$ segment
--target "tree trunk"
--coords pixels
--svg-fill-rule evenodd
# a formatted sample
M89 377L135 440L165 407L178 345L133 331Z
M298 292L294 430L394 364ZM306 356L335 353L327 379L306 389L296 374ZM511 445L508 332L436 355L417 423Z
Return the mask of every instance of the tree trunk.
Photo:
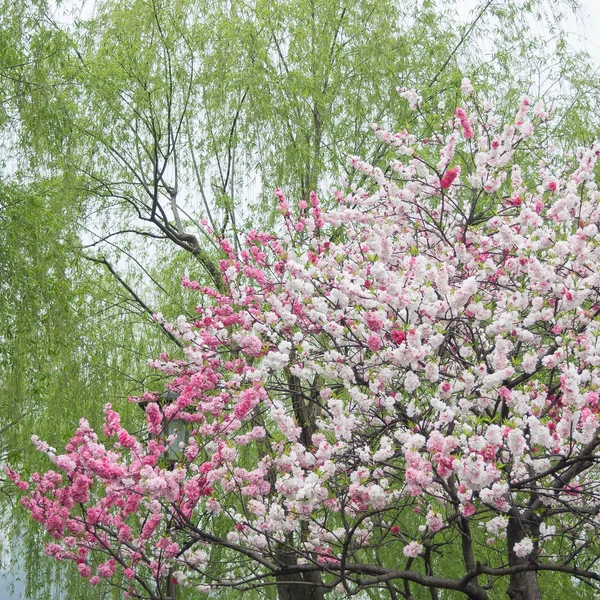
M529 510L521 514L515 507L510 515L507 532L508 553L509 566L524 566L529 565L537 560L538 554L539 521ZM510 583L507 593L510 600L543 600L537 576L537 570L524 571L510 575ZM518 557L513 550L515 544L521 541L524 537L528 537L534 541L533 550L530 555L523 557Z
M295 573L276 576L278 595L278 600L324 600L324 595L323 588L319 586L322 582L320 573L316 572L308 573ZM296 556L292 553L281 553L277 557L280 562L291 566L296 564Z
M311 389L307 391L303 389L299 378L293 375L288 371L287 376L292 406L296 420L301 429L300 441L306 448L310 448L313 443L312 438L316 430L316 420L319 410L319 378L316 376ZM297 573L276 576L278 595L278 600L324 600L324 592L321 573L315 572ZM297 555L292 551L284 549L275 555L280 564L292 566L297 564ZM308 532L302 529L301 534L302 539L306 540ZM289 546L293 547L293 538L290 537Z

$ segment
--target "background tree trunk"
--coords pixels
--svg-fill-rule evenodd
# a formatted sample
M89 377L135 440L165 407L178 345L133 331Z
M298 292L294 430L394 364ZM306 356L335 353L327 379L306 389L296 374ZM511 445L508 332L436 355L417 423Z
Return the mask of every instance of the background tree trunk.
M526 565L538 559L538 545L537 540L539 536L539 522L528 510L521 514L515 507L510 515L507 532L507 539L509 551L509 566ZM542 595L537 576L537 571L531 570L517 573L510 575L510 583L507 593L510 600L542 600ZM534 541L533 551L530 555L523 557L518 557L513 550L515 544L521 541L524 537L528 537Z
M324 592L322 587L317 586L322 583L321 576L318 572L310 573L296 573L285 575L276 576L278 595L279 600L324 600ZM291 566L297 564L295 554L291 553L281 553L277 558L283 564Z

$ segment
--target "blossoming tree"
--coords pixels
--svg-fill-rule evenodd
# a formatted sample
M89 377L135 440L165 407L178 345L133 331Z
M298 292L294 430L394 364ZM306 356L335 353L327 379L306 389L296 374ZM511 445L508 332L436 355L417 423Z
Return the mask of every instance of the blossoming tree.
M389 598L447 594L483 600L500 591L513 600L539 600L541 572L598 585L597 558L600 366L600 195L593 177L600 146L585 148L566 161L533 126L550 118L542 106L523 99L515 120L503 125L477 99L468 81L462 82L463 100L452 118L424 138L373 128L394 155L385 172L352 156L350 163L364 175L364 185L345 195L336 191L337 208L324 211L315 193L292 208L281 190L277 192L282 234L250 233L240 254L224 239L221 269L228 293L221 293L184 278L183 285L199 291L197 318L164 325L187 344L185 361L163 356L151 364L169 375L176 400L166 405L156 393L144 396L148 438L130 434L108 404L102 439L83 420L62 455L38 439L33 440L58 468L25 480L9 468L8 475L23 492L22 503L54 539L45 551L58 559L73 561L93 586L105 578L131 598L166 598L165 579L203 591L276 586L281 600L349 596L376 589ZM176 459L165 461L167 423L187 427L189 438L175 447ZM417 112L421 101L416 91L399 90Z

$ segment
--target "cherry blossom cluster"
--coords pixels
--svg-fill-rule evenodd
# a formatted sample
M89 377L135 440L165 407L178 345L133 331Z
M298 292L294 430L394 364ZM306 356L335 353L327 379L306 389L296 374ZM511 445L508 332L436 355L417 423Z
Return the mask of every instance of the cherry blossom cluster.
M347 591L361 585L346 573L374 560L374 548L396 549L407 565L428 560L432 546L453 545L456 534L470 538L473 563L524 565L530 560L565 565L572 550L590 545L600 506L595 466L600 410L600 196L594 177L600 145L580 149L571 165L544 156L544 144L536 142L535 125L550 117L543 105L524 98L515 117L500 127L490 105L480 106L471 84L464 80L464 105L426 137L405 132L393 133L374 126L375 134L397 154L386 170L351 156L350 164L364 175L363 186L335 194L336 207L326 211L315 193L292 206L281 189L276 192L282 235L251 231L241 252L222 239L220 268L227 293L184 279L182 284L200 294L196 317L162 325L186 344L184 360L162 355L150 365L172 377L168 387L178 398L166 405L156 393L137 400L145 404L148 438L137 438L121 426L118 414L107 404L103 442L83 421L62 455L36 439L58 470L32 476L28 484L9 468L8 475L24 493L23 504L55 540L46 549L54 558L75 561L81 574L93 584L104 578L122 586L130 597L151 597L168 575L203 592L229 586L245 587L278 571L282 553L293 553L295 564L316 567ZM173 465L165 460L166 424L178 422L189 434ZM216 545L247 563L225 574L211 566L210 547ZM400 91L416 111L423 101L416 91Z

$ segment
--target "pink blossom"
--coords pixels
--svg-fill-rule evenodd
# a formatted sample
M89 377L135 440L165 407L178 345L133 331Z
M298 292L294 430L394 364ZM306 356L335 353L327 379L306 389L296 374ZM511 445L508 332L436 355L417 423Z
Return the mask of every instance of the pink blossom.
M157 403L152 402L147 405L145 410L148 427L149 431L154 434L159 434L161 430L162 415L159 407Z
M582 486L578 484L572 485L566 484L563 489L568 495L575 496L579 495L583 491L583 487Z
M440 530L443 526L443 521L442 517L438 514L434 513L433 511L429 511L427 515L427 520L426 518L427 525L431 530L435 532Z
M374 351L374 352L378 351L381 347L381 339L379 336L375 335L370 335L367 341L367 344L370 350Z
M20 475L8 467L9 466L5 464L4 469L8 476L10 480L16 485L19 490L25 491L29 488L29 484L21 479Z
M466 78L463 78L461 82L461 91L465 97L469 97L470 96L474 93L474 89L472 85L470 80Z
M403 553L405 557L415 558L419 556L423 551L423 545L418 542L414 541L409 544L403 548Z
M162 515L160 513L152 514L146 522L142 529L141 536L146 539L150 538L158 526L162 519Z
M443 189L448 189L460 173L460 166L456 166L447 170L443 176L440 181L440 187Z
M228 240L221 240L220 244L223 251L227 253L228 254L232 254L233 252L233 248L231 244Z
M393 341L397 344L402 344L406 339L406 334L403 330L393 329L390 334L392 338Z
M380 317L375 313L370 312L365 314L365 322L370 330L375 332L380 331L383 327L383 323Z
M470 139L474 137L474 132L469 121L465 112L462 108L456 108L456 115L460 122L461 126L463 130L463 135L465 139Z
M82 577L87 579L87 578L91 577L91 572L92 574L91 568L87 565L81 563L77 565L77 567L81 576Z

